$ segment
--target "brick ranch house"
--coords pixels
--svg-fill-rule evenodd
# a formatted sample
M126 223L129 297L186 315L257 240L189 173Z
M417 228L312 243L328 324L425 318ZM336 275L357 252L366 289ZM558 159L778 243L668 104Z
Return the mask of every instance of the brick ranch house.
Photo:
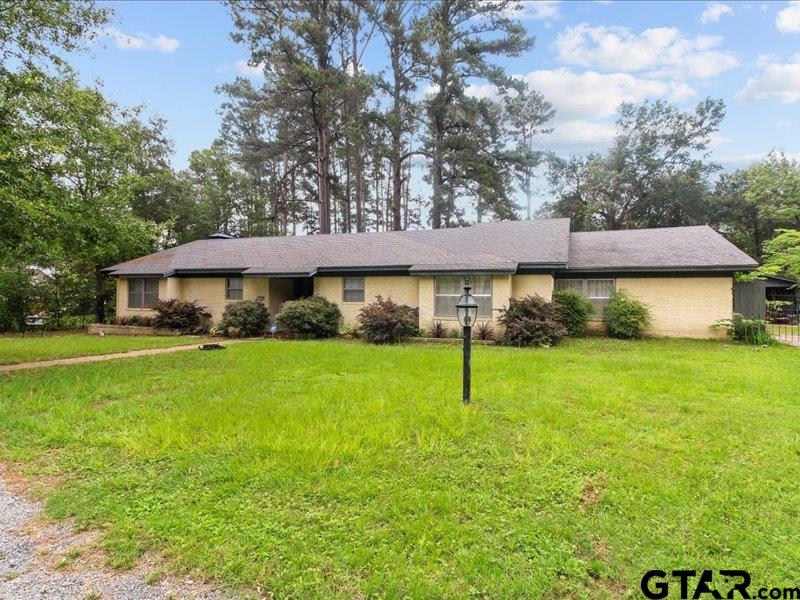
M227 303L253 298L265 302L274 316L283 302L316 293L338 304L346 323L354 323L360 309L378 295L419 308L420 327L429 328L437 319L450 327L457 327L454 305L468 276L480 307L480 320L496 322L498 310L506 306L509 298L535 294L549 299L555 289L573 288L583 291L600 312L614 290L623 290L649 304L653 318L650 335L705 338L722 335L710 326L732 314L733 273L753 269L757 263L708 226L571 233L569 218L488 223L453 229L238 239L217 235L109 267L106 272L117 278L117 316L148 315L158 299L179 298L199 301L218 322Z

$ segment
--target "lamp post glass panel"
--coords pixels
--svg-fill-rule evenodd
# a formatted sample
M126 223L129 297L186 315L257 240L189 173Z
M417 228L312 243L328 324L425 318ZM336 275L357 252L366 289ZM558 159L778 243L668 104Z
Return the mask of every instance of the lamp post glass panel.
M474 297L470 292L471 288L467 280L464 291L455 307L457 314L458 320L463 329L463 403L470 403L471 373L471 329L477 319L478 305Z

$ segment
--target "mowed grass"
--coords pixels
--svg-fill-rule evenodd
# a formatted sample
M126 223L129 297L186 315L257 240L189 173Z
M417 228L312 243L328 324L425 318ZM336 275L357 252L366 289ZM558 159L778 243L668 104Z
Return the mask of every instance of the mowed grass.
M43 335L32 333L23 337L18 335L8 336L0 336L0 364L12 364L33 361L114 353L136 350L191 344L197 337L118 336L110 335L101 336L82 333L48 333Z
M800 404L798 400L799 351L791 347L755 348L713 342L661 340L624 343L595 337L540 351L476 346L473 357L473 405L460 404L460 348L444 346L372 347L358 343L264 341L232 346L223 351L181 353L20 373L0 382L0 453L42 486L47 512L54 518L72 518L79 528L99 528L111 564L129 568L147 551L157 551L168 570L198 573L228 588L294 598L339 597L608 597L637 592L641 576L649 569L745 568L755 583L795 585L800 555Z

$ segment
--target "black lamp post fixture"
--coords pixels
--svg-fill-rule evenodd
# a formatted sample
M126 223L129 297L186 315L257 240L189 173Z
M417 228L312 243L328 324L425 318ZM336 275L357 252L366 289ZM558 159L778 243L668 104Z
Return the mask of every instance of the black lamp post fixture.
M478 311L478 305L474 297L470 292L469 280L465 281L464 292L455 306L456 308L458 320L463 329L463 401L466 405L470 402L471 380L471 329L476 320Z

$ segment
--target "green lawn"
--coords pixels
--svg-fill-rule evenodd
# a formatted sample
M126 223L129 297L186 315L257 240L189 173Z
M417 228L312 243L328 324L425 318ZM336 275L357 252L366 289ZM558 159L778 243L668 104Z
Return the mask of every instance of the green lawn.
M474 347L474 404L460 404L460 348L448 346L372 347L356 343L263 341L232 346L221 352L172 354L19 373L0 383L0 453L40 484L50 516L73 519L78 528L99 528L112 565L127 567L148 550L160 551L167 569L200 574L232 589L259 590L282 598L349 597L602 597L637 592L642 573L650 569L744 568L752 573L754 584L796 585L800 551L800 403L798 396L799 349L787 347L756 348L697 341L622 342L598 338L572 341L548 351Z
M77 333L55 334L16 336L0 336L0 364L9 364L32 361L123 352L127 351L190 344L199 338L195 337L116 336L112 335L101 336Z

